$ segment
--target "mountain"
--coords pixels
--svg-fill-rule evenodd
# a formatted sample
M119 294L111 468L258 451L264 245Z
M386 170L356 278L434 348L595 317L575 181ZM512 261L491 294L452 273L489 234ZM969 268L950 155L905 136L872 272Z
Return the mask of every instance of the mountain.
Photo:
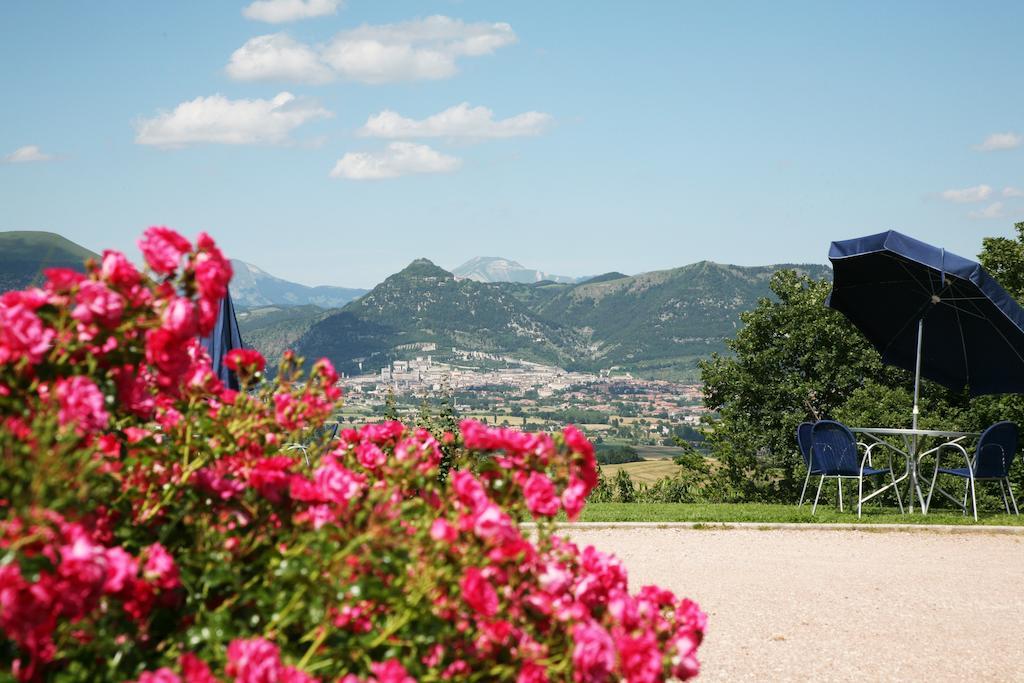
M453 347L563 365L575 362L585 351L582 338L575 330L542 318L530 310L526 297L516 290L524 285L483 283L468 279L459 279L426 259L418 259L339 311L318 320L301 338L295 350L308 359L324 356L330 357L340 371L357 372L361 361L367 371L383 366L403 350L415 351L433 343L440 352L450 352Z
M593 371L613 367L644 377L686 379L695 378L697 360L725 350L724 340L734 335L741 312L753 308L759 298L769 295L770 276L781 268L794 268L817 278L831 276L827 266L786 264L760 267L743 267L706 262L633 276L609 273L579 284L562 284L546 281L530 284L508 282L486 283L460 278L421 258L342 309L319 316L297 337L296 350L308 359L327 356L344 372L372 371L399 357L430 352L443 358L455 348L554 364L567 368Z
M544 281L550 281L558 283L577 283L577 278L549 274L541 271L527 268L517 262L499 257L476 257L452 270L452 274L457 277L486 283L501 282L532 283Z
M543 318L565 321L586 337L590 350L589 358L581 365L590 369L617 366L647 377L672 377L682 368L695 368L696 361L714 351L724 352L724 340L734 335L739 323L739 314L754 307L759 299L770 294L769 285L772 274L782 269L794 269L818 278L832 276L828 266L785 264L756 267L742 267L705 261L674 269L645 273L630 277L611 273L565 289L553 297L536 303L533 310Z
M235 259L231 259L234 274L231 284L231 294L237 306L246 308L281 305L314 305L324 308L333 308L340 307L366 293L368 290L327 286L310 287L276 277L251 264Z
M302 337L317 322L330 315L333 311L310 304L296 306L263 306L246 309L238 309L236 315L241 335L246 346L259 349L266 359L268 368L273 372L276 368L284 351L295 348Z
M84 271L84 261L90 258L99 259L99 255L55 233L40 231L9 231L0 233L0 291L22 289L38 282L43 269L54 267L63 267Z

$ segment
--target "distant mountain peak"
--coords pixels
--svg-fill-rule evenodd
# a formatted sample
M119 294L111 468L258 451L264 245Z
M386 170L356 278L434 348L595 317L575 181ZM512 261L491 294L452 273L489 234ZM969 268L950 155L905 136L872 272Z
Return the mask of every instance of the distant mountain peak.
M453 274L436 265L430 260L426 258L417 258L393 277L412 278L422 279L427 278L452 279Z
M326 308L337 308L362 295L367 290L328 286L311 287L279 278L252 264L232 258L233 277L231 283L231 294L237 305L244 307L251 307L271 305L314 305Z
M545 281L571 284L577 282L577 278L550 274L539 270L528 268L513 260L502 257L496 257L479 256L473 258L451 271L457 278L474 280L480 282L512 282L529 284Z

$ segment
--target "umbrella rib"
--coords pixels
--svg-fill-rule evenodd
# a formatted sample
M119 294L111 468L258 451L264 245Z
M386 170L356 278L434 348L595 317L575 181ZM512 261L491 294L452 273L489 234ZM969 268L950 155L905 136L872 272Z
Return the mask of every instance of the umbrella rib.
M921 288L921 290L929 294L934 294L934 289L931 285L930 276L929 278L928 287L925 287L915 275L907 266L905 262L901 259L897 259L891 256L890 257L897 261L910 278Z
M1023 364L1024 362L1024 358L1014 345L1010 342L1002 331L991 319L984 315L977 305L972 302L971 304L976 310L978 315L984 319L999 335L1004 342Z
M950 306L954 310L957 321L957 327L961 341L961 345L963 354L964 364L965 384L970 385L970 367L965 336L964 335L964 328L960 318L961 309L956 306ZM966 310L964 313L968 313ZM950 287L952 290L952 285Z
M985 316L976 313L954 305L948 304L949 299L943 299L941 304L946 306L958 312L958 314L961 312L967 315L984 320L988 320Z

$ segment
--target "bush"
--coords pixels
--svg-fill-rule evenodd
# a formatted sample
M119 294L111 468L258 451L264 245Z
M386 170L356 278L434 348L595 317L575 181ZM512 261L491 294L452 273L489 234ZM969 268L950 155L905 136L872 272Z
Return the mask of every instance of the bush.
M597 462L601 465L622 464L632 462L640 462L644 460L632 446L605 446L597 448L596 453Z
M555 534L554 517L562 511L574 519L598 480L592 447L574 427L552 436L489 428L469 420L441 437L391 421L342 431L337 442L312 447L309 462L287 447L318 427L338 408L337 374L325 360L304 375L301 359L286 353L273 383L263 381L264 359L254 351L234 351L227 359L243 385L241 393L223 387L195 336L210 333L232 271L211 238L201 234L194 245L167 228L150 228L140 243L150 272L141 274L120 253L108 252L83 275L67 270L49 270L44 287L0 296L0 661L19 680L258 681L407 681L422 677L432 680L657 680L695 676L705 617L694 603L649 586L630 596L622 563L589 547L582 550ZM438 476L443 444L452 457L450 477ZM533 518L539 525L531 538L523 536L516 521Z

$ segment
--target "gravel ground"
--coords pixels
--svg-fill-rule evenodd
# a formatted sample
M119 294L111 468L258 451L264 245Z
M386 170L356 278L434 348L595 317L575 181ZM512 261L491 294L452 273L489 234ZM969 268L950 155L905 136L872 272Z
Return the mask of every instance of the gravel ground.
M591 545L620 557L628 568L631 590L652 582L698 601L709 616L708 632L701 648L702 680L927 681L965 680L1024 681L1024 534L954 533L933 530L869 531L802 529L751 529L607 528L567 530L579 546Z

